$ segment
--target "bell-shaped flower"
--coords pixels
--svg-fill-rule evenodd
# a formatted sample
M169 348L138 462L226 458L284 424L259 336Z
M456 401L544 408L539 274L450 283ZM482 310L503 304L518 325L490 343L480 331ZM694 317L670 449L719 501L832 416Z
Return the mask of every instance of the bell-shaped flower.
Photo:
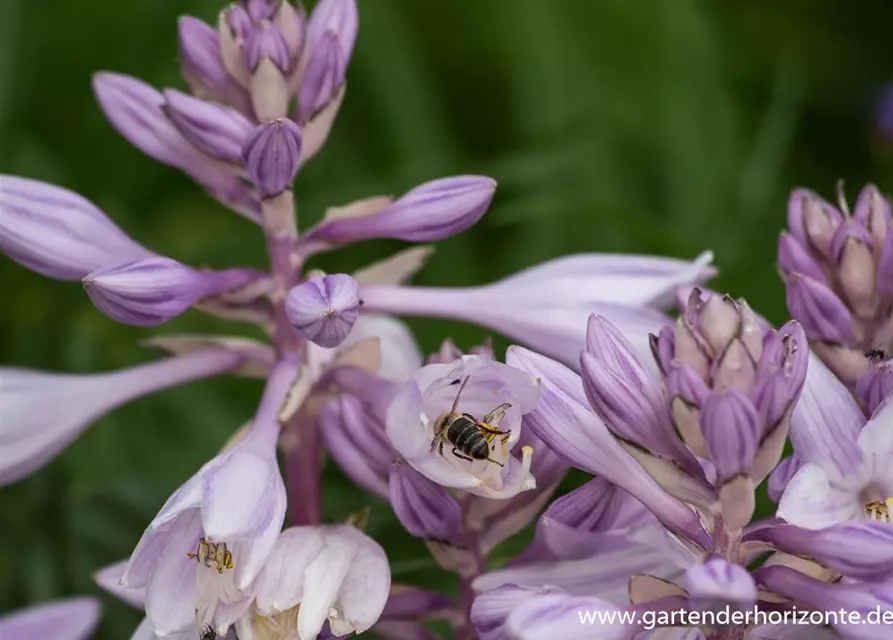
M390 569L386 555L379 545L360 531L349 525L295 527L283 531L278 538L256 583L252 635L255 640L277 640L284 637L300 640L315 640L327 621L332 635L339 637L352 633L360 634L370 628L380 617L388 600L390 585Z
M320 243L332 247L375 238L392 238L415 242L429 242L450 237L472 226L483 216L494 196L496 184L491 178L480 176L458 176L433 180L414 188L392 203L382 199L378 208L361 209L355 205L336 215L331 215L303 235L301 243Z
M230 269L222 271L198 271L169 258L157 256L150 258L105 266L92 272L83 278L84 288L98 309L111 318L121 323L139 326L154 326L164 323L182 313L199 300L231 291L243 286L260 277L257 273L247 269Z
M24 178L0 175L0 251L21 264L48 277L64 280L78 280L98 268L128 260L136 260L152 257L152 253L132 240L92 203L81 196L63 188Z
M810 529L818 529L841 523L871 520L890 522L893 500L893 403L883 403L866 425L864 415L844 385L814 356L810 361L807 381L802 394L794 409L791 424L791 439L795 452L803 464L789 482L779 502L778 516L791 524Z
M297 366L284 360L271 372L261 403L250 430L233 445L208 462L171 497L147 528L132 555L121 581L126 588L146 588L146 612L156 634L162 636L193 626L200 629L209 627L222 635L246 612L252 601L251 585L263 568L279 536L286 511L286 493L276 456L276 445L280 428L279 417L297 374Z
M395 286L365 286L360 290L365 310L408 315L454 318L488 327L575 368L579 365L579 354L584 345L587 320L593 313L604 317L620 329L639 351L647 353L649 334L657 332L669 321L664 315L650 308L671 305L675 291L679 286L701 282L713 274L711 253L705 253L693 262L664 258L592 254L561 258L527 269L494 284L468 288L446 288Z
M244 364L247 355L238 349L208 348L144 365L108 373L85 375L59 374L12 368L0 368L0 485L8 484L24 477L48 463L75 439L91 424L110 411L136 398L194 380L234 370Z
M105 72L96 74L93 80L93 87L101 108L115 129L125 138L144 153L161 162L182 170L208 190L211 195L226 206L256 222L260 221L260 204L256 197L248 191L234 172L223 168L186 139L165 112L166 99L163 94L138 79L123 75Z
M456 363L428 365L414 374L411 381L400 387L387 412L387 435L392 445L414 469L439 484L491 498L507 498L535 486L535 480L530 474L532 448L524 447L520 461L510 453L521 435L521 416L533 410L539 400L539 389L534 379L518 369L475 356L466 356Z
M359 286L353 278L344 273L311 278L295 287L289 292L285 304L288 317L296 331L304 338L324 348L334 348L345 340L359 317L361 301L359 297Z
M101 610L99 601L89 597L80 597L43 603L9 613L0 616L0 638L8 640L87 640L98 626Z

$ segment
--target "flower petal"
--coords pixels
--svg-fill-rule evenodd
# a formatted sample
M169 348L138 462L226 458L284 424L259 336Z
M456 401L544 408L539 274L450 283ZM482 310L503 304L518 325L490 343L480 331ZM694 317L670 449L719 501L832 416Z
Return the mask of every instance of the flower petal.
M124 560L108 566L95 573L93 576L94 581L103 589L130 605L140 610L144 610L145 606L145 590L141 588L132 588L123 586L122 582L125 571L129 563L129 560Z
M43 640L86 640L98 625L101 609L99 601L94 598L83 597L52 601L32 606L26 609L15 611L0 617L0 637L10 640L38 639Z

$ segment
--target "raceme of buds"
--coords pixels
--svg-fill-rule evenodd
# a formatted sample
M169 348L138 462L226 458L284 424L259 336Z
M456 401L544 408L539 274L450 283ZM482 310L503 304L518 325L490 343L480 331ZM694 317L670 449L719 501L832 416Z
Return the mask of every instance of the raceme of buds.
M0 175L0 250L17 262L48 277L64 280L78 280L95 270L111 264L151 257L152 253L132 240L93 204L81 196L65 189L29 179Z
M98 309L111 318L121 323L139 326L154 326L165 322L182 313L199 300L242 287L258 277L254 272L244 269L231 269L224 271L198 271L168 258L152 257L146 259L109 266L94 271L83 278L84 288Z
M490 178L479 176L458 176L430 181L411 190L394 202L375 210L359 210L353 216L348 212L327 220L308 230L303 238L303 242L322 242L335 246L375 238L392 238L415 242L428 242L447 238L467 229L478 221L488 208L495 192L496 183Z
M713 256L708 252L691 262L668 258L637 256L587 254L560 258L532 267L498 282L483 286L466 288L447 288L371 285L362 287L364 310L411 315L454 318L488 327L575 368L579 366L579 354L584 345L587 319L593 312L608 319L640 350L648 350L648 335L659 331L668 321L667 317L651 308L671 304L677 287L700 282L714 273L709 264Z
M0 637L10 640L40 639L53 640L87 640L98 625L101 609L99 601L88 597L80 597L43 603L0 616Z
M417 471L436 483L490 498L508 498L535 487L535 480L530 474L532 447L523 447L520 460L510 453L520 437L521 416L531 411L539 400L538 384L523 372L506 365L474 356L465 356L458 363L427 365L414 374L411 381L401 386L387 411L387 435L393 447ZM461 422L451 434L442 416L451 413L453 405L458 414L468 413L487 425L488 432L465 419L462 440L455 434Z
M219 164L188 141L168 116L165 109L166 101L164 95L142 81L125 75L103 72L94 75L93 88L101 108L115 129L125 138L144 153L161 162L182 170L208 190L211 195L228 207L254 221L259 221L259 204L230 169L222 168Z
M146 612L156 634L163 636L193 626L202 629L209 625L223 634L245 611L253 600L248 588L261 571L279 536L285 516L286 495L276 456L276 444L279 433L279 416L298 372L295 364L282 360L270 375L261 403L250 430L232 446L208 462L171 497L145 531L130 559L121 581L123 586L133 588L146 587Z
M293 327L303 337L324 348L334 348L346 339L359 316L360 305L359 286L353 278L344 274L329 275L313 277L291 290L286 300L286 311Z
M0 387L2 394L0 405L0 485L8 484L24 477L48 463L76 438L93 422L113 409L129 401L156 391L235 369L244 362L245 356L239 350L218 348L200 350L145 365L108 373L88 375L69 375L0 367Z
M815 351L845 383L852 386L870 367L863 354L874 349L886 350L893 347L893 336L886 327L893 318L893 234L888 233L893 223L890 203L874 185L868 185L861 190L851 213L840 187L838 209L810 191L801 188L792 192L788 207L788 229L779 239L779 266L787 286L788 308L794 318L801 322Z
M289 528L280 534L257 581L254 623L256 629L255 638L280 637L264 635L264 631L280 630L299 640L315 640L327 621L332 635L339 636L366 631L378 620L387 602L390 588L390 570L387 558L380 546L360 531L348 525Z
M252 181L265 196L274 196L291 187L300 165L302 140L301 131L295 123L285 118L280 118L252 129L242 146L242 161Z

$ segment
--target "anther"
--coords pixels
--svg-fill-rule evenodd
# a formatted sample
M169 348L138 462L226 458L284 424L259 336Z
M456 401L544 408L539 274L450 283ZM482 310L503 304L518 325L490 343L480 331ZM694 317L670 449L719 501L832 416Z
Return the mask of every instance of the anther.
M865 509L866 514L871 521L884 522L891 522L891 506L893 506L893 498L889 498L884 502L876 501L866 504Z

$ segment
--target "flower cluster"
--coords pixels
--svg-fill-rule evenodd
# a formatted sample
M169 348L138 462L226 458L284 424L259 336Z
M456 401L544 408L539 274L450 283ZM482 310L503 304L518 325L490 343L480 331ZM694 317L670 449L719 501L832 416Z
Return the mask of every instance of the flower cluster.
M265 387L254 415L160 507L128 558L95 573L97 585L146 614L133 640L311 640L371 632L388 640L430 639L429 620L449 625L458 640L536 640L557 638L767 640L822 637L826 630L785 624L693 622L685 617L650 628L643 613L790 612L797 610L893 613L893 364L885 352L893 346L893 218L889 202L874 186L863 189L851 214L842 195L837 209L804 189L794 192L778 247L792 320L776 328L742 301L701 288L714 273L710 251L690 261L659 257L588 254L558 258L490 284L468 288L407 286L432 253L429 246L414 246L350 274L308 269L312 257L376 237L426 244L463 232L484 216L496 192L494 179L468 175L429 180L396 198L377 196L328 209L319 223L299 231L295 213L295 182L302 166L323 150L343 100L359 22L355 0L320 0L310 15L285 0L245 0L222 10L216 28L189 16L179 21L180 64L189 92L155 89L131 77L102 72L93 79L98 101L115 129L147 155L185 172L218 201L257 225L269 255L269 269L191 267L139 245L82 195L23 177L0 176L0 252L46 277L81 282L93 305L115 322L154 327L190 310L254 325L267 335L265 342L224 335L163 335L148 340L167 357L119 371L78 375L0 368L0 485L15 482L49 464L97 418L134 398L210 376L229 374L264 379ZM322 521L321 463L329 456L357 486L381 499L409 534L425 541L435 564L458 578L457 598L393 582L389 560L359 514L342 523ZM3 637L85 640L99 622L98 601L82 598L53 602L0 617ZM517 340L501 362L489 342L463 353L449 338L425 360L406 324L388 314L452 318L480 325ZM852 625L849 616L828 622L844 638L886 638L889 619ZM535 521L533 540L523 552L496 567L494 549ZM778 508L773 517L756 521L758 491L763 482ZM596 477L553 500L571 467ZM581 612L624 617L585 624ZM675 321L660 310L676 302L680 310Z

